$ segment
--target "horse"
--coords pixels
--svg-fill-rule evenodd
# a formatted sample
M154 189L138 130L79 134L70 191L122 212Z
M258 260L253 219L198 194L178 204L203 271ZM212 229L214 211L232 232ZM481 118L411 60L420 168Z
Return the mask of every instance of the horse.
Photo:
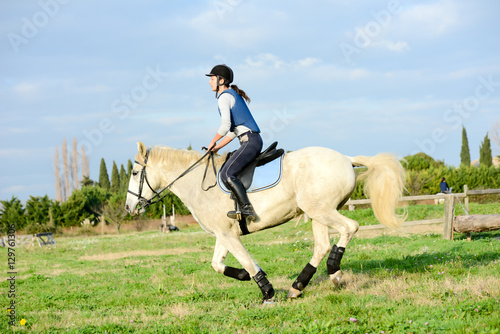
M339 210L348 200L355 189L357 180L364 179L364 192L371 199L373 211L378 221L390 228L400 227L404 217L395 213L399 198L403 192L406 173L398 159L393 154L381 153L374 156L360 156L350 157L330 149L321 147L308 147L284 154L282 165L282 180L275 186L267 190L247 194L258 216L256 220L247 223L247 230L251 233L280 225L304 213L312 219L312 229L314 237L314 247L312 256L290 288L287 298L298 298L312 278L321 262L328 255L327 272L333 284L339 285L342 275L340 265L345 249L359 228L358 222L342 215ZM272 302L275 292L265 273L248 252L241 240L242 229L236 220L227 217L227 213L234 205L233 200L216 187L204 189L200 186L206 172L199 162L203 158L198 151L182 150L159 146L147 149L142 142L137 142L138 150L129 183L125 209L133 215L144 211L146 206L167 187L184 203L203 230L216 238L215 246L211 265L216 272L241 281L255 280L262 293L264 303ZM223 264L229 251L244 268L235 268ZM329 231L330 227L341 233L337 244L331 245ZM213 157L217 169L223 164L223 157ZM367 167L357 178L354 167Z

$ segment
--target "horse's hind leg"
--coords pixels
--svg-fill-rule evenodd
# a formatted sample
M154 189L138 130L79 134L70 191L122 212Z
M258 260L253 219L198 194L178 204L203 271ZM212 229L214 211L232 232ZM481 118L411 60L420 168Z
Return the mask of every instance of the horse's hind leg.
M298 297L302 294L302 290L306 287L315 273L317 268L325 256L327 255L331 248L330 244L329 231L328 227L313 220L312 223L312 227L314 239L314 250L312 259L310 261L304 268L290 289L287 298L294 298Z
M341 276L340 265L345 249L359 228L359 223L344 216L336 210L329 216L323 216L320 222L337 230L341 236L337 244L332 247L327 260L327 271L330 276L330 280L337 285L340 283Z
M359 223L342 215L337 210L331 211L329 216L318 210L308 211L309 216L313 219L312 225L315 243L313 256L310 262L306 266L292 286L287 297L292 298L300 296L303 290L312 277L323 258L330 252L327 261L327 271L330 276L330 280L337 285L340 283L341 275L340 264L345 248L359 228ZM342 235L337 245L330 246L329 228L334 228Z

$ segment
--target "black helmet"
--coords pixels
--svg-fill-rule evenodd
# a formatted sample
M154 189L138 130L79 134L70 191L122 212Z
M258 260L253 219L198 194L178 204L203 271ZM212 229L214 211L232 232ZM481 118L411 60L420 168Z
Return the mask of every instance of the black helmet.
M216 77L221 78L225 79L225 84L229 84L233 82L233 78L234 78L232 69L223 63L222 65L217 65L211 70L209 74L206 74L206 76L218 76Z

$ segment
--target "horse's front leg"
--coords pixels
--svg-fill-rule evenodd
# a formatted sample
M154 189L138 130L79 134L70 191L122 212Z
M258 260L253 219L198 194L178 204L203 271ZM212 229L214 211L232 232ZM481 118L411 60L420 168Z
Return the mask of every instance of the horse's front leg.
M216 241L212 263L212 265L215 271L229 277L239 280L243 281L247 281L251 279L250 274L244 269L240 269L228 266L223 263L228 253L228 249L219 242L219 238Z
M216 234L217 241L212 264L217 271L222 273L227 276L241 280L250 280L251 276L260 288L263 296L263 301L271 300L274 296L275 292L271 284L266 277L266 273L257 265L248 252L237 235L230 235L226 233L222 233L219 235ZM222 263L227 255L228 251L231 252L236 259L243 267L243 269L239 269L226 266Z

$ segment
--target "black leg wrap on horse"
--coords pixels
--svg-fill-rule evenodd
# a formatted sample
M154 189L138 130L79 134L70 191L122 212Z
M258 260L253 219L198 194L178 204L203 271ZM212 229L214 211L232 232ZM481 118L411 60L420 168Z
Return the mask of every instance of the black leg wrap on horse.
M273 288L271 284L267 279L264 272L260 271L253 277L253 278L260 288L263 295L263 299L265 300L273 298L275 293Z
M316 272L317 268L308 263L304 268L295 281L292 285L293 288L302 291L308 284L313 276Z
M345 247L337 247L337 245L333 245L331 251L327 260L327 271L330 276L339 270L340 270L340 263L343 255L345 251Z
M226 276L242 281L247 281L251 280L250 274L244 269L240 269L232 267L226 266L223 274Z

